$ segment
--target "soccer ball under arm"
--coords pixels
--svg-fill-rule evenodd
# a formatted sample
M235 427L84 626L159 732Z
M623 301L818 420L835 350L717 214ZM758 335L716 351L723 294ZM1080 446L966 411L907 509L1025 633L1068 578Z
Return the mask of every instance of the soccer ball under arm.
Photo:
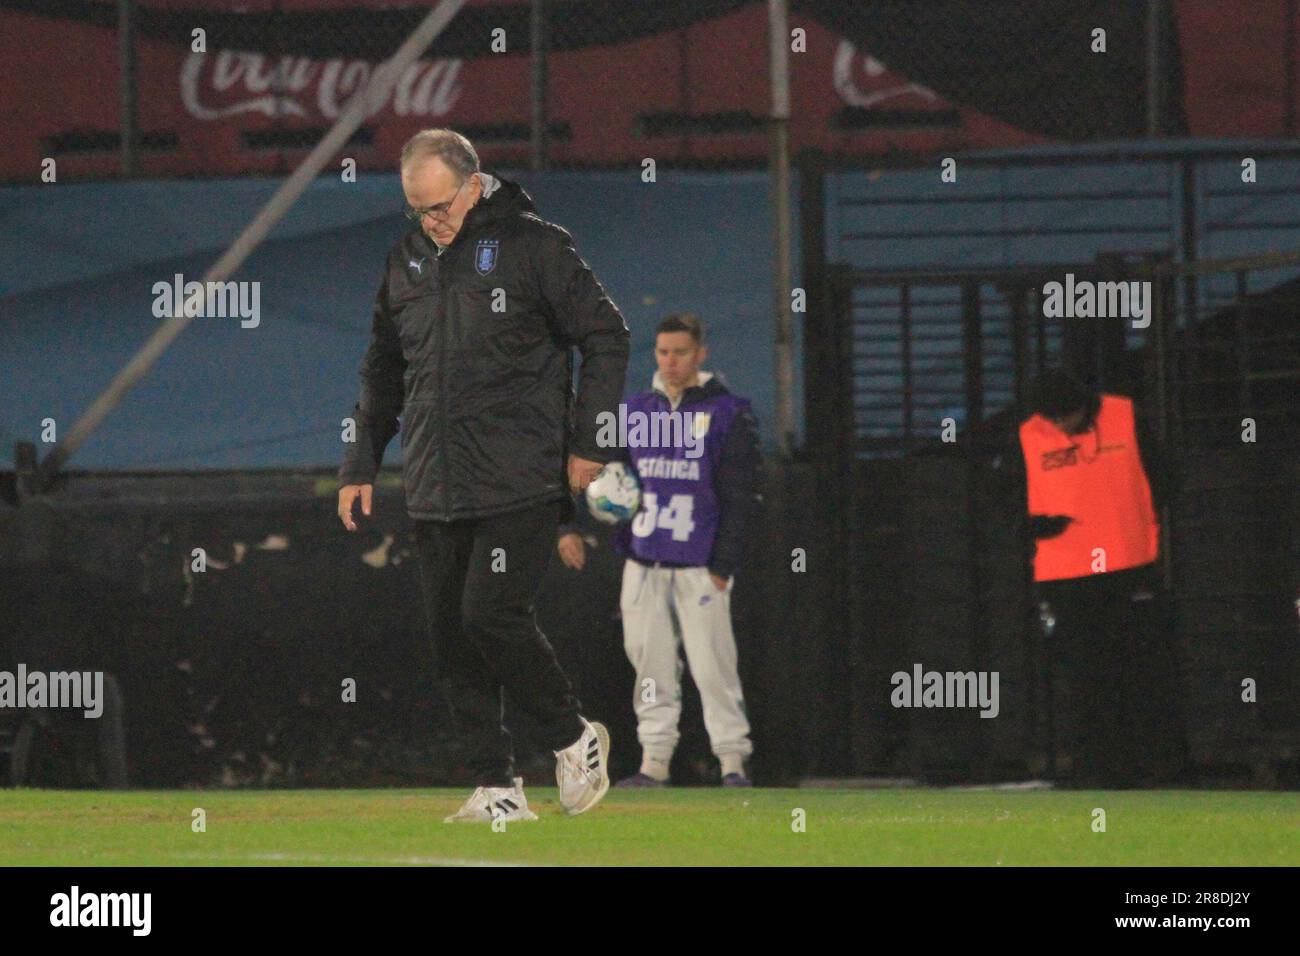
M631 467L621 462L612 462L607 464L586 488L586 497L590 513L597 520L606 524L614 525L630 521L640 507L641 491L637 475Z

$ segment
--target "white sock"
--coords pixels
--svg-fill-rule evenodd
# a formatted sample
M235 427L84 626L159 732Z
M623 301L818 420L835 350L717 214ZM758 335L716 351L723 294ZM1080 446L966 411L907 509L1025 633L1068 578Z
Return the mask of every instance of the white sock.
M669 775L670 758L666 759L645 754L642 761L640 772L660 782L668 782Z
M721 772L723 776L729 775L734 773L744 775L744 755L739 753L719 754L719 758L721 765Z

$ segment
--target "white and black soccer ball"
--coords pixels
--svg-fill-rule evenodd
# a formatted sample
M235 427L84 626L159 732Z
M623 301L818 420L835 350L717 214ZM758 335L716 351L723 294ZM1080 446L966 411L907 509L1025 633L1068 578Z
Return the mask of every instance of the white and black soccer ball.
M614 525L630 521L640 507L641 489L635 471L620 461L606 464L586 489L586 497L590 512L594 518L603 523Z

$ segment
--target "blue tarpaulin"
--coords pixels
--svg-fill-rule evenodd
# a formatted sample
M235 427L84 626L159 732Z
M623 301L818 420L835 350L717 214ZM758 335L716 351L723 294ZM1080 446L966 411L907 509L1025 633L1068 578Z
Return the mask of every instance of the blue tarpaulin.
M160 469L334 466L340 459L341 421L356 400L359 363L368 339L371 307L386 252L410 224L399 215L404 201L396 174L362 176L354 184L321 177L311 187L233 278L259 282L260 324L245 329L238 318L197 318L69 462L71 469ZM153 313L154 283L199 279L274 191L277 180L202 180L22 186L0 189L0 453L11 464L15 440L36 441L41 455L43 422L52 420L60 438L160 323ZM628 390L646 389L653 371L653 328L669 311L694 310L706 320L712 353L708 367L722 372L735 391L752 398L768 443L772 435L773 381L771 255L767 177L761 173L661 173L656 184L642 183L639 172L520 174L502 170L530 191L541 215L565 226L628 320L633 343ZM385 461L401 460L395 440Z

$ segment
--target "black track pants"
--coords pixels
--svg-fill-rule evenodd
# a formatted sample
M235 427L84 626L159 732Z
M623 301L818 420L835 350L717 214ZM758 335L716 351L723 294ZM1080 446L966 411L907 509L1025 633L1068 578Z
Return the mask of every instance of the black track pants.
M466 744L467 762L480 786L510 786L514 770L511 737L503 722L503 689L509 692L512 702L537 722L545 744L555 751L575 743L582 731L577 700L549 642L536 625L533 604L555 544L561 504L554 502L523 510L481 519L415 522L423 594L434 650L436 673L451 708L456 727Z

